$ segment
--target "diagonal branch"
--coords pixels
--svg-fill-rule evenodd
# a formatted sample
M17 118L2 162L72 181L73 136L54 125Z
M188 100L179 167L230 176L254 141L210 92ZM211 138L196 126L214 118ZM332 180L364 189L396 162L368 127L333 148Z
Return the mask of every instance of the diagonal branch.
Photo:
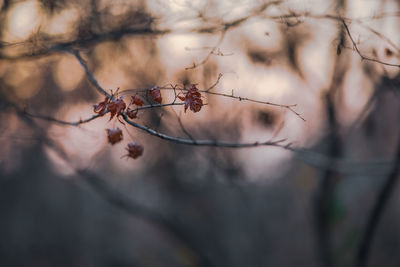
M285 140L257 142L247 143L230 142L213 140L195 140L184 138L171 136L157 131L153 129L143 125L137 123L133 121L128 118L125 112L122 112L122 116L125 121L132 126L146 132L151 135L158 137L162 139L177 143L189 145L208 146L221 147L238 148L242 148L262 146L272 146L286 148L288 149L290 147L280 144ZM71 50L66 50L73 54L78 60L85 70L88 77L97 90L106 96L111 98L112 96L103 89L100 84L97 80L94 75L90 70L85 62L77 51ZM245 100L250 101L250 99L244 98L238 100ZM207 92L211 94L215 94L217 93ZM253 102L257 102L254 99ZM261 100L259 103L263 103ZM177 104L176 102L171 104Z
M253 102L254 103L273 106L283 108L288 110L300 118L301 120L306 121L304 117L301 114L294 110L294 107L298 106L296 105L298 104L293 104L289 105L285 104L280 104L267 101L263 101L245 97L234 95L232 90L232 94L228 94L215 92L210 91L215 87L222 76L220 73L217 79L217 80L218 81L208 88L204 90L199 90L200 93L205 93L205 94L217 96L230 98L235 99L241 101ZM177 89L183 91L188 91L188 88L174 86L172 87L164 86L162 87L157 87L158 89L163 90L173 90L175 93ZM138 89L127 89L122 91L121 93L126 92L145 92L149 90L149 88L142 88ZM175 103L174 101L174 105L182 105L185 103ZM162 104L167 106L171 104L169 104Z
M301 119L301 120L306 121L304 117L302 117L302 115L294 110L293 107L297 106L297 104L287 105L283 104L279 104L266 101L262 101L249 98L246 97L236 96L232 93L231 95L229 94L219 93L215 92L211 92L207 89L208 90L198 90L201 92L207 93L207 94L225 97L227 97L239 100L240 101L246 101L261 104L279 107L287 109L291 112L293 113Z
M22 53L15 55L8 55L4 53L0 50L0 59L7 60L15 60L31 58L45 57L50 54L55 53L69 49L77 48L82 47L86 48L92 45L107 41L118 40L125 36L133 36L137 35L144 36L157 36L166 34L170 33L170 30L159 30L147 28L137 29L131 29L127 28L127 29L118 30L114 30L107 32L99 34L91 34L88 38L87 36L73 40L67 41L58 41L54 39L46 40L48 43L43 45L43 47L32 52L32 51ZM0 48L5 47L11 47L19 45L24 45L29 44L29 40L25 42L11 43L0 44Z
M226 32L226 30L224 30L223 32L222 30L220 37L215 45L216 46L213 46L207 55L201 62L197 63L193 62L193 65L190 67L186 67L185 70L189 70L194 69L202 65L206 64L209 59L211 56L211 55L215 54L215 52L222 42L225 36Z
M78 126L82 124L84 124L94 120L100 117L102 117L102 115L94 115L86 119L79 119L81 120L71 122L67 121L60 120L50 116L38 114L32 114L25 110L22 111L23 114L28 116L29 117L36 118L49 121L52 122L63 125Z
M153 136L155 136L164 140L170 141L176 143L188 145L205 146L219 147L234 148L243 148L263 146L272 146L284 148L290 149L287 146L282 144L285 140L270 141L258 142L244 143L232 142L213 140L204 139L196 140L186 138L178 137L171 136L157 131L151 128L137 123L131 120L127 116L125 112L122 115L125 122L132 126L145 132Z
M295 154L296 159L306 163L316 168L330 170L334 170L342 173L351 174L379 176L386 172L386 170L394 165L395 163L387 160L375 161L369 161L361 162L348 159L344 159L334 158L314 151L310 149L301 148L297 147L293 147L291 143L285 144L280 144L277 142L280 148L296 153ZM16 109L17 113L25 118L29 118L29 117L48 121L67 126L78 126L83 123L84 123L102 116L96 115L84 120L70 122L57 119L44 115L31 114L19 108L14 104L11 105ZM208 143L216 142L214 140L208 140ZM192 141L197 142L192 136ZM176 138L171 136L170 136L170 138ZM254 143L250 143L255 146Z
M353 46L353 47L359 56L360 56L361 60L365 60L378 63L383 65L395 67L399 67L400 69L400 64L394 64L382 61L378 59L363 55L360 51L356 43L353 38L348 26L344 19L340 19L346 31L347 35L348 35Z
M361 24L362 19L357 19L353 20L342 16L331 14L314 14L306 12L304 13L297 13L291 12L291 13L274 16L265 16L264 18L270 19L276 21L280 21L292 18L297 19L305 17L316 19L323 19L334 20L340 22L345 27L346 34L349 38L356 53L360 56L361 60L369 61L381 64L387 66L395 67L400 68L400 64L395 64L386 62L373 57L367 56L362 53L353 37L348 25L348 22L357 22ZM379 36L381 38L386 41L393 46L394 43L387 38L380 34L377 34L377 32L371 28L363 26L374 34ZM294 23L296 24L291 26L297 25L299 23ZM287 24L291 25L288 21Z
M111 100L112 96L112 95L107 92L102 87L97 80L92 72L89 68L86 62L81 56L79 52L79 51L71 49L66 48L63 50L75 56L81 65L84 69L88 77L91 82L100 93L110 98Z

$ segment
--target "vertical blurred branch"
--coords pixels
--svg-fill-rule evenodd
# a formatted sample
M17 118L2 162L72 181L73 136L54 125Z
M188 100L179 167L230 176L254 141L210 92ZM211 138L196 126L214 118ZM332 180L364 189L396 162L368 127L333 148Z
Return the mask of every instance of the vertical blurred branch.
M322 175L319 187L316 194L315 201L315 208L317 239L318 250L323 266L330 267L334 266L333 264L331 252L330 223L330 217L332 202L332 197L334 192L335 178L336 171L331 168L325 171ZM339 137L334 105L332 97L334 90L331 89L326 95L326 106L329 125L329 131L327 143L328 143L328 151L330 158L337 158L341 152L341 142Z
M330 228L330 221L332 205L332 200L337 174L334 168L329 168L323 172L320 183L315 196L315 217L316 221L317 247L322 266L329 267L334 266L332 255ZM340 157L342 149L339 133L339 125L337 119L335 104L335 100L339 94L339 90L343 82L343 78L347 68L346 63L343 56L338 53L335 63L331 85L324 97L326 108L326 112L328 123L328 134L327 138L328 154L331 159L336 159ZM345 28L338 22L338 37L341 41L339 45L342 45L345 35ZM339 15L346 5L346 1L338 1L336 8L337 12ZM330 164L334 164L333 160Z
M367 220L366 226L364 230L358 251L355 266L359 267L363 267L367 266L367 262L370 250L375 233L377 229L378 224L383 214L385 207L394 191L398 179L400 168L400 141L399 139L396 151L393 167L388 176L386 181L383 186L377 198L370 214Z

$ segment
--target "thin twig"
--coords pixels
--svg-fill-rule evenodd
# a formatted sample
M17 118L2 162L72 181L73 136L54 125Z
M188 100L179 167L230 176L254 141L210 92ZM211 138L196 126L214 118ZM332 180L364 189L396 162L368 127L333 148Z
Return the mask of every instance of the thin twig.
M212 140L195 140L167 135L159 132L151 128L137 123L133 121L128 118L124 111L122 114L124 121L134 127L144 131L151 135L158 137L162 139L177 143L189 145L206 146L222 147L239 148L254 147L261 146L274 146L288 149L284 145L280 144L285 140L271 141L272 140L261 142L243 143L231 142ZM92 83L98 90L100 92L111 98L111 95L106 92L101 86L97 80L94 75L87 66L86 62L80 57L79 53L73 50L68 50L75 56L86 71L87 76L88 76ZM174 105L179 103L170 103ZM153 105L156 106L162 106L160 105Z
M147 109L160 108L171 106L178 106L186 104L181 102L175 103L177 102L170 102L172 103L160 104L154 104L141 106L131 110L136 111L143 110Z
M341 21L350 39L355 50L362 60L365 60L375 62L384 65L388 66L399 67L400 69L400 64L394 64L382 61L378 59L369 57L362 54L359 49L357 45L352 36L348 26L344 19L341 20Z
M187 145L204 146L218 147L235 148L243 148L265 146L273 146L288 149L285 145L282 144L286 139L274 141L268 140L270 141L259 142L243 143L212 140L205 139L195 140L180 137L176 137L165 134L157 131L151 128L137 123L129 119L124 112L122 115L125 122L126 122L132 126L159 138L170 141L176 143Z
M283 0L273 1L264 3L262 5L258 6L251 11L249 15L232 20L233 21L218 23L220 24L215 27L200 28L192 30L192 31L200 33L208 33L216 31L220 31L220 37L217 42L215 46L211 47L210 51L204 59L199 63L193 62L193 66L185 68L185 70L195 69L199 66L204 65L209 59L213 55L224 55L221 53L215 53L215 52L222 42L226 35L228 31L232 28L240 26L251 18L259 15L266 10L269 6L282 4Z
M305 17L317 19L326 19L335 20L341 22L343 25L355 51L360 56L361 60L369 61L381 64L387 66L396 67L400 68L400 64L396 64L390 63L368 56L364 55L360 50L352 35L347 23L353 21L352 19L336 15L328 14L321 15L317 14L313 14L306 12L304 13L293 13L285 14L277 16L265 16L265 18L279 21L283 19L294 18L298 18ZM368 28L372 33L377 34L372 28ZM362 21L359 18L358 21ZM384 39L386 38L381 37Z
M196 141L194 137L193 139L193 137L189 132L184 126L181 120L180 116L176 117L178 118L178 121L180 126L182 130L191 140Z
M368 161L362 162L346 159L341 159L333 158L308 149L292 147L292 143L287 143L286 145L278 146L295 153L296 159L306 163L316 168L330 170L334 170L346 174L368 175L379 176L383 174L389 168L395 163L383 160L377 161ZM77 126L90 119L94 120L97 116L97 118L102 116L97 115L85 120L81 120L73 122L64 121L43 115L31 114L25 111L17 109L18 114L25 116L57 123L61 125L70 126ZM209 139L209 143L214 142ZM192 139L196 142L196 139Z
M217 86L220 80L223 76L223 74L221 73L219 73L217 78L216 82L207 89L206 88L205 92L209 92L211 90L216 87L216 84Z
M395 44L392 40L381 33L377 31L371 27L368 26L360 23L361 26L367 29L374 34L380 38L385 41L397 51L397 53L400 53L400 47Z
M301 120L306 121L304 117L299 113L292 109L298 105L296 104L287 105L283 104L279 104L267 101L262 101L249 98L240 96L237 96L232 93L233 94L229 94L214 92L209 91L214 88L218 83L222 76L222 74L221 73L218 77L217 82L212 85L208 88L204 90L199 90L199 92L211 95L219 96L223 97L232 98L241 101L246 101L261 104L284 108L287 109L294 114L300 118ZM165 86L163 87L158 87L158 89L163 90L174 90L174 93L177 89L183 91L187 91L189 90L183 87L176 87L178 86L171 87ZM150 89L148 88L142 88L138 89L127 89L122 91L121 93L126 92L146 92ZM185 103L181 103L180 102L176 103L173 103L173 105L182 105ZM172 105L170 104L165 104L165 106Z
M85 71L91 82L100 93L110 98L111 100L112 96L111 94L110 94L105 90L104 90L88 67L86 62L81 56L79 52L80 51L65 48L64 51L70 53L75 56L81 65L85 70Z
M225 36L226 32L226 30L224 30L223 32L222 30L220 37L217 42L216 44L210 51L207 55L201 62L197 63L193 62L193 65L190 67L186 67L185 70L189 70L194 69L200 66L205 64L214 53L215 51L222 42Z
M302 117L302 115L294 110L293 107L297 106L297 104L287 105L274 103L266 101L262 101L249 98L246 97L236 96L232 94L227 94L214 92L210 92L206 90L200 90L198 91L213 95L227 97L239 100L240 101L245 101L262 104L274 106L283 108L287 109L293 113L297 116L304 121L306 121L304 117Z
M34 114L30 113L25 110L23 110L23 113L28 116L34 118L36 118L49 121L52 122L63 125L78 126L82 124L84 124L103 116L97 114L90 117L86 119L79 119L81 120L71 122L67 121L60 120L50 116L38 114Z
M313 14L309 12L299 13L291 12L286 14L270 16L261 14L271 5L279 5L282 1L271 1L263 4L252 11L250 16L245 16L234 20L230 22L223 22L214 27L202 28L195 28L187 31L190 32L196 32L200 34L206 34L220 32L221 36L215 47L211 47L210 51L204 60L185 69L193 69L200 65L205 64L218 47L225 35L231 28L236 27L244 23L251 17L257 16L261 18L271 19L279 22L283 20L292 18L297 19L304 17L319 19L328 19L340 21L344 24L348 35L352 43L354 48L361 58L361 59L374 62L388 66L396 67L400 67L400 64L393 64L371 57L363 55L354 40L346 22L357 22L361 24L363 20L370 19L379 19L388 16L399 16L399 12L391 13L384 13L368 17L351 19L346 17L330 14ZM15 55L8 55L4 53L0 53L0 59L13 60L45 56L69 49L81 47L87 47L92 44L110 40L117 40L127 35L161 35L171 33L171 30L156 30L148 28L140 29L128 29L112 31L101 34L92 34L88 37L62 42L56 42L56 39L45 40L51 44L43 47L43 48ZM9 47L17 45L23 45L29 42L19 42L17 43L4 43L2 47ZM372 28L367 27L372 33L377 34ZM382 38L392 44L388 38ZM298 23L294 25L288 24L295 27Z
M4 53L0 53L0 59L7 60L18 60L22 59L31 58L45 57L51 54L61 52L66 50L64 49L69 49L82 47L87 48L92 45L112 40L116 40L120 39L125 36L132 36L137 35L144 36L148 35L153 36L163 35L172 32L168 29L164 30L159 30L147 28L137 29L126 28L122 30L116 30L103 33L99 34L91 34L88 38L88 36L69 41L65 41L57 42L57 38L46 40L49 44L39 49L15 55L8 55ZM17 43L7 43L7 46L24 45L29 42L19 42Z
M176 115L177 119L182 131L192 140L196 140L195 139L189 132L185 127L183 124L182 119L181 121L181 116L177 114L175 110L173 110L175 115Z

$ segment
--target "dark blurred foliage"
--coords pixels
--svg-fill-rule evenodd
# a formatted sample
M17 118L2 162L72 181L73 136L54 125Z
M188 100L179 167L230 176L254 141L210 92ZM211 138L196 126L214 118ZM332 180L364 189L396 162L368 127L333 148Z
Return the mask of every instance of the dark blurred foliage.
M105 143L97 144L101 149L85 159L77 158L52 130L54 122L32 118L25 111L56 117L79 105L90 107L102 98L83 74L72 89L65 89L54 73L63 58L72 56L64 52L64 48L80 50L93 73L109 77L102 70L106 66L118 66L132 88L146 88L169 80L186 85L197 82L204 88L213 83L221 69L211 52L210 59L192 70L165 68L158 38L174 31L158 23L162 18L142 0L124 4L123 12L112 13L113 1L81 1L41 0L42 12L50 16L73 6L80 10L80 17L67 33L54 36L39 30L21 44L13 44L3 39L7 36L7 13L21 1L4 0L1 7L0 24L1 47L0 56L0 252L0 266L263 266L355 266L361 261L363 240L370 234L375 237L368 241L368 266L400 266L400 222L398 185L399 147L400 77L398 71L394 74L377 62L362 61L361 72L369 78L373 92L355 120L349 123L347 117L351 112L345 102L344 81L351 69L349 57L355 52L343 26L338 22L336 43L332 47L332 77L327 77L329 86L314 95L321 108L307 113L311 122L315 119L323 122L307 148L281 161L274 160L276 148L254 148L261 153L245 157L240 151L223 148L187 146L167 142L135 131L134 138L141 138L145 146L145 158L116 164L115 155ZM206 119L187 119L186 126L194 138L236 141L256 130L276 138L284 127L289 133L296 130L279 109L233 101L227 108L222 108L218 99L207 97ZM274 18L282 35L278 48L265 47L245 38L240 42L251 65L266 69L276 64L287 68L287 72L301 80L307 80L300 57L313 32L313 26L305 23L289 8L288 18ZM190 32L203 36L224 36L238 29L268 9L286 3L253 1L254 7L246 16L231 20L206 15L215 3L211 1L194 17L200 21ZM143 114L143 121L157 130L183 136L174 112L153 109ZM246 165L260 157L264 163L253 178ZM63 176L60 166L49 154L49 150L73 172ZM364 230L376 206L377 228ZM339 15L346 8L346 1L336 1L334 7ZM384 55L389 58L400 55L395 49L384 48ZM90 138L93 130L74 128ZM301 87L292 99L301 99ZM95 131L103 133L108 124ZM389 183L391 190L381 190ZM271 167L270 161L278 163Z

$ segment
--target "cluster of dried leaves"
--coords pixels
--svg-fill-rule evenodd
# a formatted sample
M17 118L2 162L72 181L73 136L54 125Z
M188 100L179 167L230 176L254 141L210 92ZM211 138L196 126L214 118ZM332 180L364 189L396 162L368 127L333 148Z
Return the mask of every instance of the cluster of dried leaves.
M126 150L128 151L128 154L127 154L122 157L130 157L134 159L138 158L139 157L143 154L144 150L144 148L140 143L136 142L130 142L132 143L128 143ZM106 129L107 132L108 142L113 145L123 140L123 133L121 129L117 127L118 128L112 129Z
M110 98L107 96L104 101L101 102L95 105L94 106L94 112L102 116L108 112L110 112L111 115L110 120L114 118L116 114L117 118L123 114L121 113L125 110L126 106L125 102L123 100L124 96L119 97L114 99Z
M135 119L138 118L138 114L139 108L143 106L145 102L141 96L137 95L132 96L129 104L127 105L124 101L125 96L116 97L113 93L110 97L106 95L105 100L94 105L94 112L101 116L102 116L109 112L111 121L115 117L123 124L125 123L119 118L125 114L131 119ZM184 112L189 108L194 112L199 112L204 104L203 103L202 96L195 84L192 84L189 89L177 95L177 98L184 102ZM135 159L139 157L143 154L144 148L139 142L132 142L128 144L126 149L129 153L123 156ZM108 141L111 145L121 142L123 139L123 131L118 127L114 129L106 129ZM162 104L162 97L160 89L158 87L154 87L148 90L148 94L151 96L151 100L159 104Z
M201 108L203 105L202 97L198 89L195 84L192 84L184 96L178 95L178 98L183 101L184 101L185 105L184 106L185 113L188 107L194 112L199 112Z

